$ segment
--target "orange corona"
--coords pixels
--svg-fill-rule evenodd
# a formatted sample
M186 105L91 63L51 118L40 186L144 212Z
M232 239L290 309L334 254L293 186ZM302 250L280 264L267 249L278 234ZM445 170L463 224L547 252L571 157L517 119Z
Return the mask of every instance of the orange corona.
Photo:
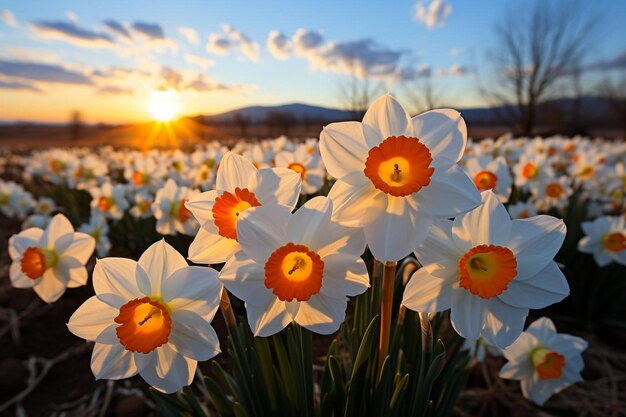
M286 167L300 174L303 181L305 178L306 172L306 168L302 164L294 162L290 164Z
M497 184L498 177L494 174L492 172L483 170L476 174L475 179L474 177L474 182L477 188L482 191L485 190L489 190L495 188Z
M544 347L540 346L532 350L530 355L530 359L538 375L541 380L547 380L559 378L561 377L563 369L565 365L565 360L564 356L557 352L552 351Z
M614 232L606 235L603 239L603 245L606 250L613 252L618 252L626 249L626 236L622 233L618 232Z
M22 256L21 263L21 269L23 273L27 276L32 279L37 279L43 276L46 269L45 255L41 249L34 247L28 247Z
M460 287L464 288L473 294L486 299L494 297L500 294L507 289L509 283L517 274L517 264L516 259L510 249L504 247L493 245L480 245L473 248L469 251L459 260L460 282Z
M306 301L313 295L318 293L321 288L324 268L324 264L319 255L303 245L289 243L273 251L265 264L265 286L269 289L282 301Z
M254 193L245 188L241 189L237 187L233 193L226 191L216 198L212 211L215 223L218 228L218 233L224 237L237 240L237 231L236 226L238 217L241 212L249 208L254 207L261 206Z
M166 306L157 300L145 296L144 298L131 300L120 308L119 315L113 320L117 323L121 325L116 328L116 333L120 342L127 350L135 352L148 353L167 342L171 331L172 320Z
M365 164L364 172L376 188L390 195L397 197L403 197L418 192L421 188L429 185L434 168L430 167L432 160L431 154L427 147L416 138L411 138L403 136L390 137L382 141L380 145L370 149Z
M561 197L564 191L562 187L559 183L551 183L546 186L545 191L546 195L549 197L553 198L557 198Z

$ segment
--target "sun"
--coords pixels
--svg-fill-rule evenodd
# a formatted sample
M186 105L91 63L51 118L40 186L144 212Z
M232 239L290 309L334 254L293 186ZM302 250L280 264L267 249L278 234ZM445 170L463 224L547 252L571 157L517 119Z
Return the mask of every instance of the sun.
M170 89L166 90L155 90L150 93L150 100L148 105L148 109L153 118L157 121L162 122L169 122L177 118L180 112L180 95L175 89Z

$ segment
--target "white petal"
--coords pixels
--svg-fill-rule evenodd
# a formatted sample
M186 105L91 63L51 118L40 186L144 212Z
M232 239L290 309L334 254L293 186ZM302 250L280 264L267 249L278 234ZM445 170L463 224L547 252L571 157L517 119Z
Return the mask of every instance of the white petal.
M413 195L415 200L419 206L419 211L429 215L440 217L450 218L469 211L477 207L481 202L481 196L473 183L456 163L450 160L446 160L445 162L435 168L430 184Z
M481 298L470 293L464 289L459 289L453 290L452 299L451 314L450 316L451 322L456 332L463 337L470 340L475 340L480 337L482 328L484 323L485 311L485 302Z
M132 352L128 351L119 343L111 345L105 344L95 343L91 359L91 369L96 379L110 379L117 380L131 377L137 373L137 369Z
M216 190L209 191L194 195L185 203L185 207L191 212L198 222L202 225L207 222L213 222L213 214L212 212L217 194Z
M523 332L512 344L502 351L504 356L507 360L517 362L524 361L526 362L532 350L540 344L536 337L531 334L527 332Z
M370 285L368 272L365 264L362 259L357 256L343 253L334 253L323 258L324 265L324 269L321 293L329 297L342 299L346 296L355 296L360 294L367 290Z
M87 234L79 232L74 232L72 240L69 245L62 253L63 256L70 256L78 260L82 265L86 264L89 259L93 253L96 243L95 239L91 236Z
M467 130L465 122L458 111L451 109L436 109L421 114L411 119L414 134L427 146L434 158L443 157L456 161L460 160L464 153L467 140Z
M410 125L410 118L408 114L400 104L391 95L384 95L372 103L363 118L363 124L368 126L371 129L364 129L364 133L366 141L369 147L378 146L382 140L392 136L398 136L405 135Z
M74 288L85 285L88 279L88 273L86 268L75 258L67 256L62 256L54 268L54 273L67 279L67 288Z
M67 324L69 330L75 335L89 341L94 341L103 330L115 323L114 320L120 312L99 300L96 296L92 296L83 303L73 314L70 318Z
M304 301L300 303L300 307L294 320L300 325L315 333L322 334L330 334L336 332L339 328L345 317L345 313L347 305L347 297L341 299L327 296L321 293L313 295L308 301Z
M238 240L244 252L251 258L264 264L274 250L287 243L286 238L286 228L287 222L291 215L289 208L277 205L271 206L261 206L252 208L240 213L237 223L237 234Z
M264 306L257 306L246 303L247 318L252 331L255 336L267 337L279 332L287 326L292 320L291 316L288 312L285 303L276 297Z
M289 217L286 231L287 241L307 245L310 249L317 250L316 240L317 236L323 234L329 224L332 213L332 205L330 200L325 197L319 196L308 201L294 213Z
M352 255L358 257L364 253L366 245L365 234L361 228L351 228L342 226L332 221L325 230L321 233L316 234L312 248L315 248L316 252L323 258L339 252Z
M333 123L325 127L320 135L320 140L319 144L321 156L330 175L338 179L340 179L354 171L363 171L369 150L363 135L363 129L361 123L357 122L341 122L339 123Z
M168 342L172 344L175 350L179 353L189 358L199 361L204 361L213 357L220 352L218 337L214 330L208 322L197 314L193 312L185 310L174 311L172 315L173 324Z
M39 243L44 232L42 229L36 228L28 228L16 235L11 236L9 240L9 253L12 260L14 260L20 256L30 247L35 247L39 246Z
M163 282L174 273L181 269L189 266L183 256L179 253L163 239L151 245L139 258L138 263L146 273L149 279L150 288L146 290L140 286L139 288L147 294L156 295L160 295L161 293ZM138 279L138 283L143 282Z
M13 262L10 267L9 273L12 286L16 288L32 288L37 281L30 278L25 274L22 271L20 262Z
M149 384L158 390L167 393L173 393L190 384L193 379L197 365L197 361L186 358L177 352L167 344L156 349L151 356L150 360L139 372L142 378Z
M68 234L74 233L74 229L72 225L68 219L62 214L56 214L52 219L46 228L42 236L40 241L40 245L44 248L51 249L55 249L55 245L57 240L64 236Z
M545 343L552 336L557 333L555 326L551 319L546 317L542 317L535 321L526 329L526 333L533 335L540 343Z
M188 259L195 263L206 264L218 264L227 261L236 251L241 248L237 240L224 237L213 231L207 231L204 227L199 229L198 233L191 244L188 250Z
M243 251L239 251L226 262L219 275L219 279L223 282L224 286L238 298L250 305L254 305L260 307L266 306L273 301L276 297L264 284L265 274L263 265L248 257Z
M332 219L342 225L350 227L361 227L378 217L385 210L387 203L387 196L375 188L371 182L362 182L358 185L354 185L338 180L337 180L329 192L328 197L332 200L333 208L333 215Z
M489 343L501 348L504 348L510 345L519 337L523 330L525 319L528 313L528 308L516 308L504 303L496 298L491 298L488 303L488 308L485 315L485 323L482 334Z
M216 188L217 192L226 191L232 192L237 187L244 189L247 186L250 176L254 174L257 170L252 163L247 158L228 151L221 159L216 178Z
M450 308L452 304L452 298L458 279L458 273L452 262L445 265L439 264L433 264L427 265L421 268L414 273L406 286L403 296L402 304L413 311L422 312L439 312L444 311ZM436 271L437 275L432 274Z
M68 281L68 278L58 274L55 272L54 268L49 268L44 273L43 277L37 281L33 287L34 291L38 294L41 299L47 303L51 303L59 299L64 293L66 289Z
M511 233L512 222L508 213L495 194L490 190L481 193L483 203L475 209L456 218L455 218L452 230L457 246L461 247L469 241L475 246L483 244L490 244L502 246L507 246Z
M567 280L554 261L550 261L542 270L533 276L525 280L519 280L516 278L510 282L508 288L498 296L502 301L512 306L523 308L538 309L543 308L555 303L559 302L569 295L569 288Z
M517 266L518 276L524 280L534 276L546 267L552 260L559 250L565 238L566 232L566 227L563 221L547 215L541 215L526 219L518 219L512 221L511 237L508 246L515 254L517 261Z
M427 238L415 251L416 256L422 265L440 262L457 262L463 255L466 251L465 248L459 249L455 244L452 234L452 226L453 222L447 219L436 219L431 227Z
M146 273L135 261L124 258L111 258L102 259L97 261L93 273L93 284L96 295L105 294L115 294L127 301L137 298L141 298L148 294L141 293L137 285L137 276L142 275L141 281L149 280Z
M500 371L499 376L504 379L521 380L525 378L530 378L534 372L534 368L531 366L531 362L528 360L517 362L510 362L506 363Z
M288 168L281 167L279 168L268 168L259 170L256 174L251 176L246 187L254 193L259 202L264 205L271 204L278 204L286 206L292 209L295 207L299 197L302 183L300 174Z
M162 295L164 300L173 311L186 310L194 312L208 321L212 320L219 306L222 288L222 284L218 279L216 270L206 267L191 266L179 270L173 273L169 278L164 281L162 288Z
M388 197L388 205L386 210L374 221L364 227L365 234L368 245L374 257L381 262L398 261L405 257L415 250L420 243L426 238L433 221L431 217L417 215L403 197Z

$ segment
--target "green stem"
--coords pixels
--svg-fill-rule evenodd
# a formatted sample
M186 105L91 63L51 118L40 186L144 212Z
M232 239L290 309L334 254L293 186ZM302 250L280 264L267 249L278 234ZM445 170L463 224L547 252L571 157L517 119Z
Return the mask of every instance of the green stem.
M379 373L388 354L390 334L391 332L391 321L393 302L393 294L397 262L393 261L389 261L384 264L382 285L383 289L381 307L381 318L379 346L378 369Z

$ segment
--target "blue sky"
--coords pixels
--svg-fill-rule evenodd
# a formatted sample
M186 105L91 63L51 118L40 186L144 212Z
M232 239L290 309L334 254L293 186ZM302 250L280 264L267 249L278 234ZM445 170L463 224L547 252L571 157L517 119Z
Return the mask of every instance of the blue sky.
M485 104L477 90L474 72L489 76L488 51L494 47L494 26L507 8L519 9L530 2L523 0L512 0L334 1L162 1L0 1L0 96L0 120L65 120L72 109L79 107L89 121L119 122L148 119L147 107L151 90L173 88L179 91L183 113L215 113L245 105L299 102L338 107L338 88L351 70L382 83L385 89L401 97L406 87L398 72L406 68L429 72L444 104L459 107L480 106ZM604 0L583 3L588 12L603 17L594 48L586 57L589 62L609 62L626 52L626 0ZM279 50L268 48L268 36L272 30L285 47ZM567 0L554 0L556 7L569 7L574 3ZM421 20L416 18L418 2L426 14ZM357 63L357 69L345 67L351 56ZM117 24L121 31L116 31L105 22ZM306 41L314 43L308 50Z

